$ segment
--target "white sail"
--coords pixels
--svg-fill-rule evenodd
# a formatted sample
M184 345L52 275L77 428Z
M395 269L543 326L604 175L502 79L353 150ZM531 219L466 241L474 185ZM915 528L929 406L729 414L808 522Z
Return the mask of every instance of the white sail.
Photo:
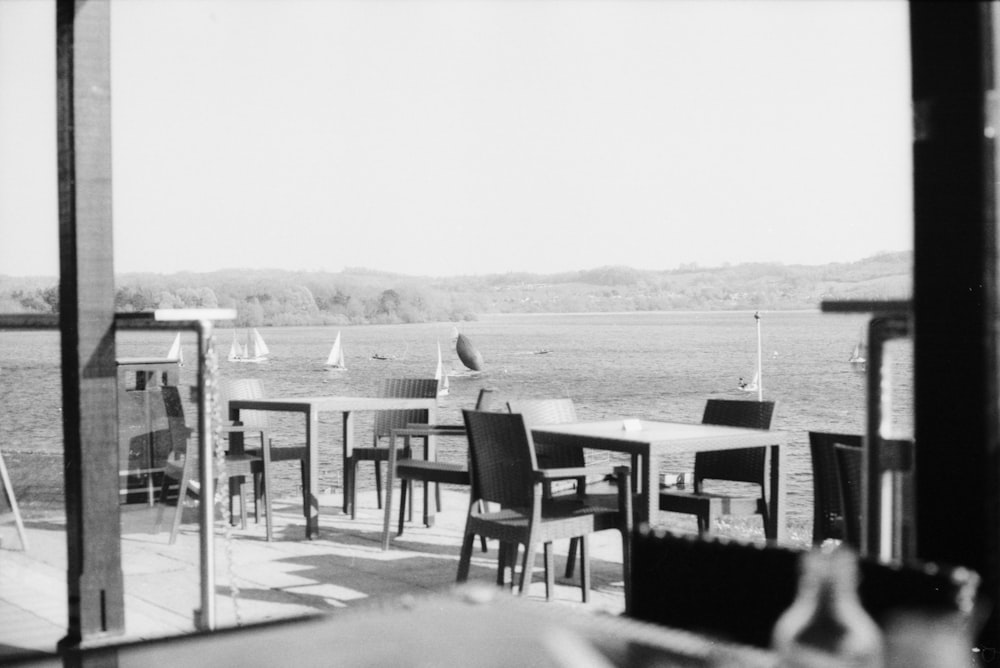
M263 338L255 327L252 333L253 336L250 348L252 352L251 358L264 358L269 354L269 350Z
M241 349L236 339L235 331L229 352L227 357L228 361L236 361L242 357Z
M449 392L449 377L443 373L443 364L440 344L438 341L437 348L437 354L438 356L435 377L439 384L438 396L446 396Z
M183 352L181 346L181 337L180 333L177 333L167 354L167 359L176 360L180 366L183 366Z
M341 345L341 334L339 331L326 362L326 365L334 368L342 369L346 368L343 351Z

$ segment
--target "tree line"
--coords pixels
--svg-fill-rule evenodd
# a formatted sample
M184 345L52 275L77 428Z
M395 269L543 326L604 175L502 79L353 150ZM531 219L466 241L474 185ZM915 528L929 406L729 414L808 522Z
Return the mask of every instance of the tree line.
M125 274L117 277L115 307L120 313L173 308L229 308L237 310L236 326L270 326L382 324L472 320L482 313L581 312L707 309L787 309L814 308L827 299L897 299L909 297L912 253L884 253L855 262L814 266L753 263L710 268L687 265L675 270L656 271L613 266L549 275L516 273L439 278L409 276L356 268L335 272L298 272L271 270L228 270L204 273L152 274ZM0 277L0 313L59 313L59 293L56 279Z

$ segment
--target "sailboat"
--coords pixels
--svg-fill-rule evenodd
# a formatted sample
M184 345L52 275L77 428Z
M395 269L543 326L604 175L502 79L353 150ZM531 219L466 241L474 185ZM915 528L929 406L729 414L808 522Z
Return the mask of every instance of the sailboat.
M739 390L746 392L757 392L759 385L759 375L756 371L752 379L749 383L743 381L742 378L740 379Z
M227 359L232 362L245 362L258 363L266 361L269 354L269 350L263 338L257 329L254 327L248 336L246 343L240 343L235 333Z
M763 394L762 375L761 371L762 365L762 350L761 329L759 312L755 312L754 317L756 322L757 334L757 368L750 383L744 383L741 377L738 387L739 391L750 392L756 392L758 397L758 401L763 401Z
M853 366L857 368L864 369L867 359L867 346L862 333L859 337L858 341L855 345L848 362Z
M326 366L335 369L346 369L343 350L341 346L341 333L338 331L336 338L328 357L326 361Z
M184 366L183 353L181 346L181 334L177 333L167 354L167 359L177 361L179 366Z
M437 347L438 359L435 374L435 378L439 383L438 397L447 396L449 393L449 375L443 373L443 364L440 343L438 342Z

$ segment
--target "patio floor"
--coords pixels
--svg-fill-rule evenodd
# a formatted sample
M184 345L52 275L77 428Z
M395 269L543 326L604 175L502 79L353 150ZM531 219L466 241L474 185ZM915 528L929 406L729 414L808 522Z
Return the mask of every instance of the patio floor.
M443 490L443 509L432 529L412 522L387 553L381 550L382 512L376 508L374 492L360 493L358 519L341 514L339 493L320 496L320 535L316 540L305 541L301 502L290 498L274 503L274 541L266 542L264 523L249 522L247 529L216 530L215 546L217 628L321 613L340 615L354 609L397 603L409 597L450 590L454 585L468 492ZM168 545L171 508L158 528L156 507L124 506L122 516L122 553L126 625L125 634L103 639L109 642L140 640L194 632L194 610L200 606L198 540L194 508L188 508L177 543ZM60 515L26 517L29 550L22 551L13 520L0 525L0 662L32 652L52 653L67 627L65 521ZM556 588L553 601L545 603L540 554L528 599L549 606L565 606L589 612L619 614L624 610L620 536L615 530L592 535L592 601L583 605L578 583L562 577L568 540L556 544ZM476 547L469 581L492 583L495 577L496 543L485 554Z

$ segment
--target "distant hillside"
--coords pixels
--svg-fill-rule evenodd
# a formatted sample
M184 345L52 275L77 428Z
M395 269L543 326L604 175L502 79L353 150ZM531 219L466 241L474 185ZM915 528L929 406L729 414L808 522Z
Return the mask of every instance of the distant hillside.
M833 299L904 299L911 295L912 252L881 254L855 262L813 266L758 263L705 268L691 266L675 270L653 271L614 266L556 274L513 273L441 278L408 276L353 267L340 272L297 272L274 270L224 270L210 273L130 274L118 276L116 306L119 312L181 307L236 308L239 314L238 325L297 325L384 323L469 320L486 313L644 311L653 310L722 310L755 309L778 310L818 308L822 301ZM0 313L58 311L58 291L53 281L0 277Z

